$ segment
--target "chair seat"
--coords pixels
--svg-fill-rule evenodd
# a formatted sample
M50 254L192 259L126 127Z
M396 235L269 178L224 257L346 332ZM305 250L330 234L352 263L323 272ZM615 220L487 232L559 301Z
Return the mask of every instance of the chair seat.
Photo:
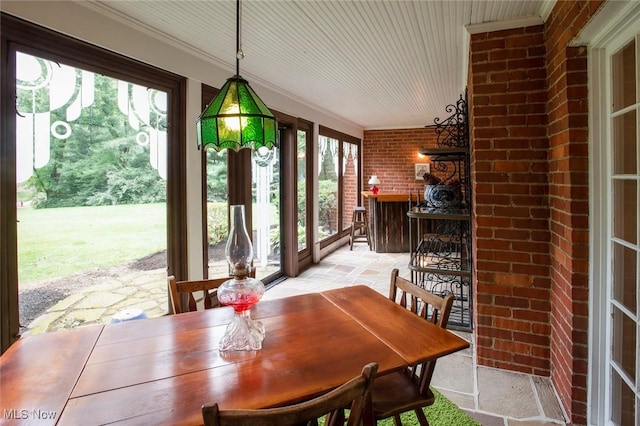
M384 419L398 414L417 409L434 404L435 398L430 389L425 397L421 395L416 385L404 371L400 371L377 377L372 390L372 400L374 415L376 419Z

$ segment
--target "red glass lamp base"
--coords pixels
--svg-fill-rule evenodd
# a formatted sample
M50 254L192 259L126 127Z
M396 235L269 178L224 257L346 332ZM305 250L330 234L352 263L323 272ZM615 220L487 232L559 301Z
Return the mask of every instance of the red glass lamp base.
M221 304L234 307L234 316L231 322L228 326L220 342L219 351L249 351L261 349L263 340L265 336L265 327L260 321L252 320L250 316L250 310L261 298L265 291L263 283L259 280L249 277L244 277L240 279L234 278L226 281L219 287L217 295Z

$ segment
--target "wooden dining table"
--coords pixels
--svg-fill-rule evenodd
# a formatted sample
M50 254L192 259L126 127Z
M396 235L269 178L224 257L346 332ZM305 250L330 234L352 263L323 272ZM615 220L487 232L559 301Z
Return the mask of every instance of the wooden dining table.
M359 285L332 290L258 302L251 311L252 318L262 321L267 331L262 350L221 352L217 346L234 312L228 307L112 324L89 326L47 334L24 337L12 345L0 358L0 412L3 420L12 420L19 424L87 425L112 423L150 425L171 424L202 425L201 405L217 401L221 408L260 408L280 406L308 399L329 391L359 374L365 363L376 362L379 366L378 375L383 375L426 360L441 357L468 347L470 343L453 333L427 322L370 288Z

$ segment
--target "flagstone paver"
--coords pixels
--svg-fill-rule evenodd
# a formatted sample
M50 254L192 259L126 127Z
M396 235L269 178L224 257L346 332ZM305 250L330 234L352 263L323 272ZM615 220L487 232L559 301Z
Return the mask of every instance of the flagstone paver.
M126 299L126 295L117 294L113 292L109 292L102 290L88 294L75 305L73 309L85 309L93 307L99 307L106 308L112 306L121 300Z
M166 268L156 270L134 272L118 277L109 277L108 281L83 288L55 304L28 326L29 330L24 334L38 334L85 325L110 323L114 315L120 310L133 307L142 309L149 318L158 317L166 314L168 309L168 300L166 274Z

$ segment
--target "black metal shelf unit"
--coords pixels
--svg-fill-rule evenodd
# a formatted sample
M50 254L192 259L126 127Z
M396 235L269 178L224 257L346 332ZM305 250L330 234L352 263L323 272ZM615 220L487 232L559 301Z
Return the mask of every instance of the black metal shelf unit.
M469 148L469 140L466 98L461 97L455 105L448 105L446 111L452 113L445 121L435 120L435 131L438 136L437 147L420 149L421 154L430 156L432 181L427 183L423 199L415 204L411 204L408 212L411 255L409 265L412 282L436 294L443 295L450 293L454 294L455 299L449 321L449 327L467 330L472 328L472 283L471 216Z

